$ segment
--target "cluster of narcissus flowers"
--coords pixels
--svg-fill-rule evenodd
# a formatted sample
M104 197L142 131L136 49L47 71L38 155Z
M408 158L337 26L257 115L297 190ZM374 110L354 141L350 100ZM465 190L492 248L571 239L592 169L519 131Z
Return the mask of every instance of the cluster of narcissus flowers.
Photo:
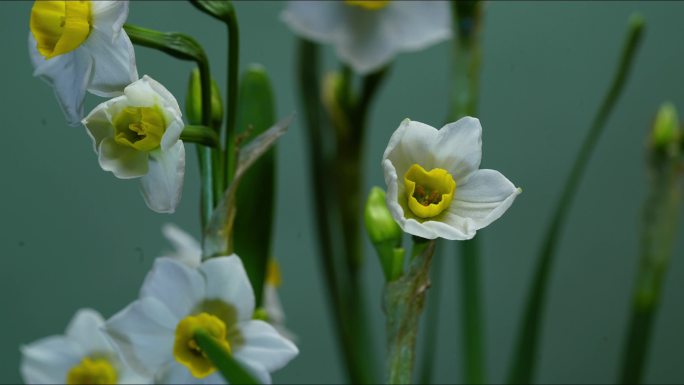
M139 80L133 47L123 27L128 15L128 1L35 1L30 17L29 51L35 70L34 75L43 79L52 86L68 122L73 125L83 123L92 138L101 168L122 179L141 178L143 195L148 206L156 212L173 213L179 201L183 184L185 165L185 153L183 144L179 139L184 126L180 109L174 96L161 85L147 76ZM98 106L83 120L83 107L86 90L98 96L114 98Z
M281 368L299 353L296 346L281 334L270 324L253 318L255 303L254 293L241 261L236 255L213 258L202 262L195 240L174 227L166 227L165 232L177 249L171 256L158 258L145 280L138 299L105 322L93 311L83 310L78 313L68 328L65 336L52 336L23 347L22 375L26 383L64 383L75 384L98 383L224 383L223 379L193 339L195 331L200 328L205 330L212 336L261 383L271 383L270 373Z
M422 123L405 119L392 136L384 153L382 162L387 189L387 205L395 220L405 232L427 239L443 238L453 240L464 240L473 238L477 230L486 227L501 216L512 204L521 189L516 187L497 170L479 169L482 152L482 129L478 118L465 117L455 122L446 125L439 130Z

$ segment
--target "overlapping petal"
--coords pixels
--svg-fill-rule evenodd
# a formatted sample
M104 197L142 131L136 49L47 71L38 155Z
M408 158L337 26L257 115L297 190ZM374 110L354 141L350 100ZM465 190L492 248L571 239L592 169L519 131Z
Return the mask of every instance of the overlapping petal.
M235 308L238 313L238 320L241 321L251 319L255 306L255 299L253 290L241 260L237 256L233 255L228 257L223 257L213 258L206 261L200 266L199 271L204 275L206 283L206 290L205 294L207 299L217 299Z

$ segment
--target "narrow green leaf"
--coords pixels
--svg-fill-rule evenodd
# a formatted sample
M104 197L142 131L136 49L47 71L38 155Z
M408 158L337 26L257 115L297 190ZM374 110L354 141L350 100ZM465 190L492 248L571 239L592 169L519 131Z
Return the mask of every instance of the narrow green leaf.
M205 330L198 330L195 334L194 338L202 350L221 374L226 381L231 384L243 384L250 385L259 383L250 373L245 370L241 364L235 360L229 352L228 352L211 336Z
M159 50L179 59L199 62L206 61L206 56L204 51L200 44L193 38L184 34L172 32L162 32L149 29L129 24L125 24L124 29L133 43L139 45Z
M234 227L235 251L242 259L255 292L258 307L261 303L263 286L265 278L267 262L272 249L273 227L275 204L275 147L265 153L244 175L237 191L236 201L238 207ZM267 73L261 66L252 66L243 74L240 84L237 124L237 135L252 138L264 133L275 122L275 109L273 93Z

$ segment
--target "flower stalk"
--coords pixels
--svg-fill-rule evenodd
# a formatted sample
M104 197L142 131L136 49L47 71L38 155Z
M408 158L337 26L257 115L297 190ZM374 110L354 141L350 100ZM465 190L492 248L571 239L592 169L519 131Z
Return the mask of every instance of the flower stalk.
M481 66L481 57L482 1L472 1L452 2L451 6L453 23L458 32L458 37L454 40L453 57L451 108L448 121L453 121L466 116L476 116L479 96L479 78ZM480 238L476 237L460 243L461 297L462 350L465 358L462 363L465 383L480 384L486 382L483 327L485 323L481 303L481 290L480 269L481 251Z
M409 268L406 274L397 280L386 284L384 295L384 309L387 319L386 323L387 335L387 373L386 384L412 384L413 371L415 356L416 339L418 332L419 320L424 308L426 292L430 285L429 274L436 241L415 238Z
M684 188L682 174L684 167L679 149L681 145L680 130L676 117L670 122L663 122L661 118L669 113L668 109L673 107L666 105L659 114L652 135L655 139L649 149L647 163L650 182L650 192L643 206L641 232L641 254L636 278L626 342L623 353L620 384L640 384L643 380L643 370L646 363L653 324L659 306L663 282L673 250L677 232ZM667 130L675 135L668 137L656 137L663 132L658 132L662 122L671 127Z
M558 243L560 232L564 224L572 202L597 142L603 131L606 122L624 87L642 37L645 23L640 15L636 14L631 17L626 40L624 44L617 71L607 94L592 123L590 130L581 147L555 208L551 223L547 229L537 262L532 284L518 334L509 374L508 382L514 384L532 382L537 360L537 351L539 344L539 334L542 329L541 325L550 273Z

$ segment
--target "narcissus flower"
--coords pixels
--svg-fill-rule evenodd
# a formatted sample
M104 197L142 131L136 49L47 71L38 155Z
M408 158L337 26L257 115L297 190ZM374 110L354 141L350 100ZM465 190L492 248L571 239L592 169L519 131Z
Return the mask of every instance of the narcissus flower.
M112 99L98 106L82 121L93 141L94 149L98 155L99 163L103 170L110 171L118 178L127 179L141 177L143 195L148 206L156 212L173 213L180 199L183 184L185 167L185 150L182 142L179 138L184 127L182 116L178 103L171 93L159 83L146 75L143 78L131 84L124 89L124 95Z
M253 291L241 261L236 255L209 259L194 269L172 258L158 258L142 286L140 298L107 321L106 329L122 352L127 362L142 373L155 375L155 382L179 384L184 383L224 383L222 378L194 339L195 330L203 329L221 342L224 348L262 383L271 383L270 372L280 369L298 354L298 350L294 344L283 337L268 323L252 319L255 304Z
M78 125L83 117L83 103L86 91L102 97L111 97L120 95L125 86L138 79L133 46L123 27L128 15L128 1L59 1L37 0L33 6L30 19L29 48L30 56L35 69L34 76L40 77L53 87L53 89L70 125Z
M446 125L439 130L422 123L405 119L392 136L384 153L382 162L387 189L387 204L394 218L404 231L413 235L428 239L443 238L453 240L465 240L474 237L476 231L487 226L500 217L511 205L521 189L517 188L497 170L479 169L482 154L481 145L482 128L477 118L465 117L455 122Z
M281 16L284 22L299 35L317 42L334 45L338 56L358 73L369 73L379 69L393 59L398 53L421 50L451 37L452 31L449 4L444 1L431 1L347 0L345 1L290 1Z
M296 342L296 336L289 330L285 326L285 313L278 294L278 289L282 281L280 270L277 262L274 258L270 258L268 263L264 286L262 302L264 308L256 310L255 318L261 319L269 323L284 337L292 341ZM200 243L190 235L175 225L169 223L164 226L162 230L164 235L174 247L175 250L165 254L169 257L183 263L189 267L196 268L201 265L201 255L202 253Z
M134 372L120 360L118 355L102 328L105 322L98 313L89 309L80 309L71 321L64 335L56 335L44 338L21 348L22 360L20 369L24 382L28 384L132 384L151 383L151 378L142 377Z

